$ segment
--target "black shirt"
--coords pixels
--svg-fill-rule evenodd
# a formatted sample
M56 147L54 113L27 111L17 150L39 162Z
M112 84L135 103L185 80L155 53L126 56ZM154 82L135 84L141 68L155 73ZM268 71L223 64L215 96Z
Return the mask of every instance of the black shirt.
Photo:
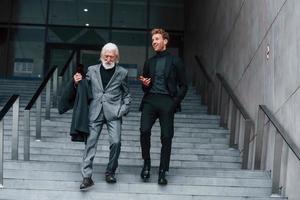
M150 90L150 93L167 94L168 94L168 91L166 86L165 75L166 56L158 56L154 59L156 60L155 71L155 75L152 86Z
M110 69L105 69L101 63L100 68L100 73L102 81L103 88L105 89L107 85L111 79L115 71L115 67L114 67Z

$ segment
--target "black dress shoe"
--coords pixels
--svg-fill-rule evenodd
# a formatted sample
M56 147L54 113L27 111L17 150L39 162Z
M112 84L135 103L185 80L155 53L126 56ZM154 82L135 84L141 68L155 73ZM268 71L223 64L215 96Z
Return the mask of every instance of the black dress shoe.
M165 176L167 175L165 173L167 172L162 170L159 172L158 180L158 184L161 185L167 185L168 182Z
M106 182L109 183L116 183L117 181L114 175L115 174L106 174L105 177Z
M83 180L80 186L80 189L83 190L88 188L94 185L94 184L93 180L89 177L87 178L83 178Z
M150 176L150 172L151 164L150 160L146 160L145 162L144 160L144 165L141 172L141 177L144 182L147 182L149 180Z

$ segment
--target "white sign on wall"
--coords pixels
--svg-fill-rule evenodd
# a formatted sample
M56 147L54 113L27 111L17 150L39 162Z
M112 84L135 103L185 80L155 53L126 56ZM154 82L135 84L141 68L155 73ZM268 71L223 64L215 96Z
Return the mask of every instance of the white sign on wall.
M34 64L33 63L33 59L27 58L15 58L14 65L14 76L31 76L33 71Z

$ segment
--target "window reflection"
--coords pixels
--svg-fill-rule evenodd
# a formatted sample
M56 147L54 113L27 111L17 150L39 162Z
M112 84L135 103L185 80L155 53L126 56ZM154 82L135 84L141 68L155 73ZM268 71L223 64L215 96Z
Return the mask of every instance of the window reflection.
M161 27L171 31L171 39L169 49L176 54L181 54L178 49L182 48L183 24L183 12L184 0L75 0L0 0L0 51L1 55L0 62L0 76L15 75L33 77L37 77L43 74L44 67L44 57L47 57L46 62L48 67L52 62L52 57L45 53L45 46L52 44L64 45L65 52L69 52L69 45L76 45L81 47L100 46L107 42L112 41L116 43L120 48L122 54L121 61L129 67L133 75L131 67L136 64L136 74L140 73L145 59L153 54L151 46L151 39L148 32L150 28ZM88 63L93 61L96 54L92 49L83 49L86 50L81 56L83 60L87 60ZM24 63L27 63L23 75L20 71ZM63 53L58 50L55 55L61 56L65 57ZM48 15L48 23L46 20Z
M110 8L110 0L92 1L66 1L50 0L50 7L49 24L59 24L72 25L85 26L85 24L89 24L91 26L109 26Z
M146 28L147 26L147 1L145 0L114 0L113 11L113 27L118 27L137 28Z
M41 27L22 26L20 27L13 27L11 30L11 37L9 43L9 55L8 53L9 60L9 64L11 72L14 76L31 77L42 77L43 73L43 67L44 59L43 61L44 45L44 35L45 29Z
M22 23L41 24L45 24L46 22L47 8L47 0L38 0L40 1L34 0L28 0L24 1L20 0L12 0L13 9L12 18L12 22L18 23Z
M9 19L10 13L9 13L11 5L11 1L9 0L1 0L0 3L0 22L9 22L10 18Z
M150 3L150 27L163 27L166 29L179 30L183 30L184 28L184 1L182 0L151 0Z

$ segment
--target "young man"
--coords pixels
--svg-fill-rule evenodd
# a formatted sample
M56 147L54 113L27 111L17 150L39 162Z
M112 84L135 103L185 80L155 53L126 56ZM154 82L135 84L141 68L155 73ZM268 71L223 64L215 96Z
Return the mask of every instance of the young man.
M174 134L174 114L176 110L180 110L180 103L185 96L188 88L186 79L185 70L182 60L179 58L171 55L167 50L167 45L169 41L169 34L162 29L153 29L151 33L152 35L152 46L156 54L156 55L146 61L143 69L143 76L140 77L144 94L141 104L140 110L142 111L140 133L140 140L142 152L142 157L144 160L144 165L141 172L141 178L146 182L150 177L151 160L150 157L150 143L151 129L157 118L159 119L161 130L161 145L162 143L159 170L158 184L163 185L167 185L166 173L169 169L169 165L171 152L172 139Z
M79 189L86 189L94 184L92 178L93 162L97 148L97 144L103 125L106 124L109 136L110 150L109 161L106 169L105 178L106 182L111 183L116 183L115 173L118 163L121 145L121 117L128 113L131 100L127 83L127 77L128 71L122 67L118 65L119 59L119 51L117 46L112 43L107 43L102 49L100 57L101 61L101 64L90 66L86 75L86 78L90 85L93 97L89 106L89 135L87 139L85 148L81 170L83 179ZM82 77L80 73L77 73L73 76L75 84L78 84Z

